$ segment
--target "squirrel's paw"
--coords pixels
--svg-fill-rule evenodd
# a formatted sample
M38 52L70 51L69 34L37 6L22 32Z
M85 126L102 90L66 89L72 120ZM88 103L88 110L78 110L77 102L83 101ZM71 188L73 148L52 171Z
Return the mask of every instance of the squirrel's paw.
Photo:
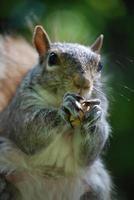
M87 127L89 129L91 129L91 131L95 130L97 123L99 123L101 119L102 114L102 110L100 106L98 105L93 105L93 106L90 110L85 113L84 122L83 120L83 125Z
M63 100L63 104L62 104L60 112L63 119L68 122L72 125L74 125L71 122L71 118L73 122L73 120L74 118L76 123L76 120L79 126L80 122L80 113L83 112L82 109L80 101L84 99L80 96L76 94L72 93L66 93L64 96Z

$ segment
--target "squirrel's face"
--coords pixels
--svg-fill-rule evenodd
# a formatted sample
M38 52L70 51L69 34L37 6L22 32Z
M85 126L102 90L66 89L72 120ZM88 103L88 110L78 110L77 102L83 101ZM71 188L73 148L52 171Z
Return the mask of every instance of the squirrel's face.
M61 94L62 98L66 92L70 92L77 93L86 98L90 95L93 89L94 82L100 75L101 68L99 51L102 45L102 36L90 47L86 47L78 44L64 43L51 43L47 35L43 29L39 25L35 30L34 39L34 43L39 54L40 58L40 63L42 70L42 84L44 81L44 87L51 92Z
M49 50L46 55L46 57L43 61L42 64L44 68L44 72L52 81L51 80L49 84L49 78L47 85L49 85L49 87L53 87L53 82L54 84L54 88L58 90L59 89L65 93L66 92L73 92L78 93L82 96L86 95L87 93L91 93L93 86L94 80L97 78L95 77L100 75L100 68L99 64L100 60L100 56L97 54L91 51L90 48L85 47L81 45L75 44L63 43L65 44L58 43L54 43Z

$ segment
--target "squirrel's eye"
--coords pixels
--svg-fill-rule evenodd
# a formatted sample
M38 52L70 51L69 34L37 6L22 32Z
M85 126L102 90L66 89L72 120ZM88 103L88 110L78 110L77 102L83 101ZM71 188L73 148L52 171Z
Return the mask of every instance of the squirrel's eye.
M97 70L98 72L102 70L103 66L101 62L100 63L99 61Z
M59 61L57 54L53 52L51 52L49 56L48 63L49 66L58 65L58 61Z

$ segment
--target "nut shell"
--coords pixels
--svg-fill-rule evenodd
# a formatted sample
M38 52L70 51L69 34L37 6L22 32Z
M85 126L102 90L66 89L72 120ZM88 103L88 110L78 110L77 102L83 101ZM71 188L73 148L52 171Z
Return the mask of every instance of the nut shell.
M90 103L85 101L80 103L80 107L81 107L79 111L79 117L75 118L72 116L70 116L70 121L73 127L78 126L80 125L84 118L85 112L89 111L90 109Z

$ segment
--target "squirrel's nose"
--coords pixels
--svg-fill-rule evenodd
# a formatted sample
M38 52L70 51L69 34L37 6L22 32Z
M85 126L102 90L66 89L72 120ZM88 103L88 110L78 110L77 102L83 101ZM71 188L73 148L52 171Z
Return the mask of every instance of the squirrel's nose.
M90 87L90 83L89 79L82 74L77 74L76 76L75 74L73 81L75 86L79 89L81 88L86 89Z

